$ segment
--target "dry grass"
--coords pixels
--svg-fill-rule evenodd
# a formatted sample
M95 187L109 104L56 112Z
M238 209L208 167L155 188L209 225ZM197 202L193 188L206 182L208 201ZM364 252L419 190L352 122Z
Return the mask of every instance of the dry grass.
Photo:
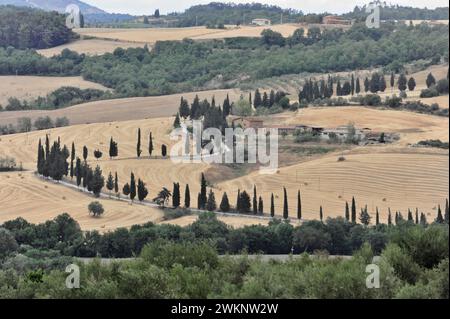
M68 86L77 87L83 89L91 88L103 90L107 90L105 87L99 84L84 80L80 77L53 77L31 76L0 76L0 105L6 106L9 97L15 97L21 100L25 100L29 101L43 95L43 97L62 86Z
M276 195L275 203L277 215L283 212L282 187L288 188L289 207L291 216L296 216L297 190L301 189L303 201L303 216L307 219L319 219L319 206L323 206L326 217L344 216L345 202L351 202L352 196L355 196L359 205L368 204L371 213L375 213L375 208L379 207L382 219L386 221L388 209L405 211L409 208L413 209L417 207L422 211L434 214L437 204L443 204L449 192L448 176L449 178L448 154L408 154L383 152L377 153L369 152L365 154L345 155L346 160L342 162L337 161L338 155L325 157L320 159L280 169L277 175L261 175L254 173L247 176L217 185L220 189L227 190L231 199L236 197L237 189L250 190L256 184L258 191L258 195L262 195L266 206L270 204L270 196L272 192Z
M401 138L399 142L400 145L413 144L425 139L439 139L443 141L449 141L449 118L421 114L404 111L384 110L361 107L319 107L311 108L301 109L295 113L284 113L267 119L267 124L281 123L288 125L296 125L300 124L330 128L346 125L350 122L354 123L357 128L369 128L374 131L396 133L400 134Z
M2 173L0 176L0 223L20 217L24 218L30 222L37 223L52 219L63 213L67 213L77 220L83 230L96 230L103 232L115 229L119 227L129 227L135 224L140 224L152 221L153 222L160 221L163 215L158 209L136 205L129 205L128 203L104 199L95 199L76 190L68 189L51 182L46 182L39 179L31 173L22 173L23 179L16 173ZM97 219L88 215L87 205L94 200L100 201L105 209L105 215Z
M214 95L218 104L222 103L228 93L232 101L238 99L240 94L239 90L215 90L208 91L178 94L158 97L144 97L97 101L57 110L48 110L42 111L34 110L30 111L4 112L0 113L0 125L4 125L10 123L15 124L20 117L29 117L33 120L41 116L49 116L53 118L65 116L69 119L71 124L101 123L106 122L116 121L137 120L147 118L165 117L174 115L178 110L181 97L185 97L191 104L196 94L202 99L207 98L209 101Z
M323 205L327 216L342 215L345 203L355 196L360 204L367 203L372 211L376 206L380 207L384 219L388 207L404 211L408 208L417 208L429 213L448 196L448 152L423 149L404 148L404 144L424 139L437 138L448 141L448 119L444 118L405 112L376 110L359 107L306 109L296 113L287 113L270 118L278 123L319 125L333 127L354 121L357 126L369 127L377 131L398 132L403 136L399 143L391 146L359 148L344 154L346 160L340 163L336 160L341 154L335 153L280 169L278 174L266 176L255 173L211 186L215 189L218 202L224 190L228 192L231 203L234 204L237 190L251 190L254 183L263 197L267 209L270 204L270 192L276 193L277 215L282 213L282 186L288 187L291 215L296 213L296 190L302 188L305 218L318 218L319 205ZM168 136L174 118L153 119L74 126L38 132L0 137L0 153L14 157L28 169L35 170L36 147L38 139L49 133L52 140L61 137L62 142L70 145L73 140L77 147L77 154L81 154L82 145L87 145L90 152L90 164L100 166L105 174L118 171L121 188L128 181L131 172L146 182L150 191L149 198L153 198L162 187L172 188L172 182L180 182L183 195L185 184L190 184L192 205L196 206L196 195L199 191L200 175L211 167L206 164L175 164L167 159L149 159L146 152L147 136L151 130L155 138L155 154L159 155L161 143L172 144ZM12 197L4 196L0 207L5 207L17 217L28 209L34 215L34 206L19 211ZM119 157L114 160L107 159L109 140L112 135L119 143ZM138 126L142 129L143 158L136 159L136 136ZM100 149L105 156L98 162L92 158L93 149ZM36 187L36 207L52 193L40 195ZM13 191L6 184L4 192L12 194L21 192L18 183ZM229 219L229 225L247 224L243 219ZM193 219L185 218L174 222L178 223L190 223ZM55 186L53 193L61 192L61 187ZM86 202L78 208L84 213ZM140 222L138 218L129 223ZM252 223L261 223L256 218Z
M128 49L126 48L144 47L145 43L134 43L123 41L116 41L97 39L82 39L67 44L47 49L38 50L38 53L46 57L51 57L60 54L64 49L68 49L76 52L80 54L85 54L91 56L97 55L101 55L107 53L112 53L117 48L121 48Z
M249 217L245 217L223 216L218 216L218 219L226 224L235 228L241 228L246 226L257 225L268 225L268 220L261 220ZM173 220L161 222L161 224L168 224L177 225L183 227L190 225L196 221L197 221L198 217L197 215L189 215L191 216L186 216Z
M198 40L213 39L220 39L234 37L259 37L262 31L268 28L281 33L286 37L292 35L295 30L302 26L294 24L286 24L282 25L277 25L269 27L243 26L238 28L234 27L230 27L225 30L209 29L205 27L175 28L141 29L119 29L97 28L88 28L76 30L80 35L89 36L104 39L110 39L122 41L127 41L143 43L154 43L157 41L180 40L187 38Z

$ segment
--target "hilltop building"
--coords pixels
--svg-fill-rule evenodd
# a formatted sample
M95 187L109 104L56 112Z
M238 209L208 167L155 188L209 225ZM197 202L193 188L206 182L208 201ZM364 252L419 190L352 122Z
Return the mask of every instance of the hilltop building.
M263 19L259 18L260 19L253 19L251 24L258 26L271 26L271 20L267 19Z

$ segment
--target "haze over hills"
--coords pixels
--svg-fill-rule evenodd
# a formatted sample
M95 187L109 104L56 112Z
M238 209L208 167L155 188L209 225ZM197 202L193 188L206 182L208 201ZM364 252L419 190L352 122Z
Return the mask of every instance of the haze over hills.
M52 11L52 10L60 12L64 12L67 6L71 4L78 5L81 10L84 14L106 14L106 12L96 7L90 5L78 0L0 0L0 5L7 5L24 6L29 7L36 8L48 11Z

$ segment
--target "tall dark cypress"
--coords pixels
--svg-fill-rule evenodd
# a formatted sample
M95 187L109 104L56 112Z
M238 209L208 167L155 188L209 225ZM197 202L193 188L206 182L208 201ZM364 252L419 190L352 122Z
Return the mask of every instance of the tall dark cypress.
M346 202L345 209L345 217L346 221L350 221L350 211L348 202Z
M153 150L154 150L153 141L152 133L150 131L149 136L149 146L148 148L149 156L152 156Z
M444 223L444 219L442 213L441 207L442 206L438 205L438 210L437 214L436 223L442 224Z
M75 174L76 178L76 182L78 187L80 186L82 181L83 175L81 163L79 156L76 160Z
M446 224L449 224L449 201L450 200L446 199L446 204L445 208L444 221Z
M207 182L203 172L201 175L201 182L200 201L200 205L201 209L205 209L207 201Z
M284 189L284 198L283 213L283 217L284 219L288 219L289 215L288 202L287 191L285 187Z
M253 196L253 214L257 215L258 213L258 207L257 194L256 185L254 185Z
M131 173L130 184L130 198L132 202L136 196L136 184L135 177L134 173Z
M356 211L356 202L354 196L352 199L351 216L351 221L352 223L356 223L357 214Z
M121 194L119 192L119 186L118 182L119 184L118 176L117 172L115 172L114 185L114 190L117 195Z
M137 138L136 153L138 158L140 158L142 152L141 147L141 130L142 129L138 128L138 134Z
M190 189L188 184L186 184L184 200L185 204L185 208L190 208Z
M297 205L297 217L300 221L302 218L302 208L301 193L299 189L297 199L298 202Z
M320 206L320 219L322 222L324 217L323 212L323 208L324 207Z
M74 174L75 176L74 168L74 164L76 153L75 149L75 145L73 141L72 144L71 155L70 172L70 176L73 180Z
M271 217L274 217L275 215L275 211L274 196L272 192L271 197L271 207L270 211Z
M178 208L179 207L181 202L180 195L180 184L178 183L173 183L173 184L172 203L174 208Z
M378 207L376 209L376 225L378 226L380 223L380 217Z

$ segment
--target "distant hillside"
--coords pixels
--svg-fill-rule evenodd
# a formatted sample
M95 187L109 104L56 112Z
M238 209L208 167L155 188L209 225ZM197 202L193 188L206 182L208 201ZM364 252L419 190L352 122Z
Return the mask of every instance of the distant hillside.
M270 19L275 24L280 23L283 15L283 22L293 22L298 21L298 18L303 15L302 12L291 9L283 9L277 6L273 6L256 3L249 4L217 3L214 2L206 5L200 5L194 6L188 9L183 13L178 13L170 14L169 16L178 18L179 21L177 26L182 27L186 27L198 25L241 24L249 24L253 19L260 18Z
M23 6L41 9L47 11L52 11L65 12L66 7L71 4L78 5L81 10L83 14L105 14L106 12L102 10L87 4L81 1L77 0L0 0L0 5L8 5Z
M72 31L66 27L65 15L59 13L54 11L48 12L42 10L24 7L8 6L0 6L0 47L13 47L19 49L43 49L65 44L77 36Z
M386 20L449 20L449 8L445 7L433 9L421 8L417 8L395 5L381 5L381 19ZM347 19L348 18L359 20L365 20L367 16L366 10L366 6L361 7L357 6L353 11L344 15Z

